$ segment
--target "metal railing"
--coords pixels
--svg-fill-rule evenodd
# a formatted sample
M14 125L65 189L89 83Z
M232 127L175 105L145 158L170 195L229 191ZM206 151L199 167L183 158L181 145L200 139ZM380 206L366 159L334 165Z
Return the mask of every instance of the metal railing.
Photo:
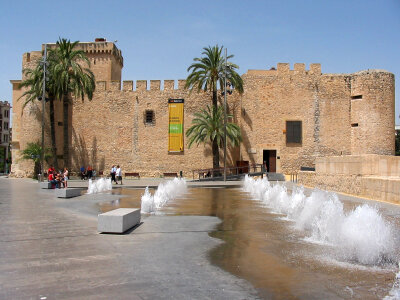
M254 164L252 165L236 167L228 167L226 168L227 176L232 175L246 174L254 172L254 173L259 172L265 172L265 167L261 164ZM203 178L208 178L219 177L223 176L224 172L224 168L211 168L209 169L200 169L192 170L193 174L193 179L195 179L195 174L197 174L199 180Z

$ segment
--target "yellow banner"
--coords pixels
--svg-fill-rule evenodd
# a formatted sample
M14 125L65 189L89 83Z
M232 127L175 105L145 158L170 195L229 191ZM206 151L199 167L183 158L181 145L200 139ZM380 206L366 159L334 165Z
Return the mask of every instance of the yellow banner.
M183 134L184 116L184 99L168 99L169 113L169 133L168 152L184 152L184 138Z

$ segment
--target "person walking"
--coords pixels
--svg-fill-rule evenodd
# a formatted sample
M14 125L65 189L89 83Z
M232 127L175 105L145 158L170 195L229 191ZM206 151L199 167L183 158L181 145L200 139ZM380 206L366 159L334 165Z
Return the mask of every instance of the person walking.
M118 183L116 180L116 176L115 178L116 174L116 169L115 165L113 165L110 172L111 178L111 183L114 181L117 185Z
M116 173L117 181L119 180L121 185L122 185L122 171L119 165L117 165Z

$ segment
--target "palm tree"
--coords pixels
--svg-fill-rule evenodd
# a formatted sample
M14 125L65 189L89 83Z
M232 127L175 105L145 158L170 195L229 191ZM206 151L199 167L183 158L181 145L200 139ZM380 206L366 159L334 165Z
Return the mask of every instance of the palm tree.
M187 76L185 87L191 90L196 89L199 91L203 90L212 92L212 103L215 109L218 106L217 97L218 83L220 87L224 86L225 64L225 59L222 55L223 46L219 47L217 44L215 47L204 47L202 54L206 56L199 58L194 58L194 63L186 70L191 73ZM237 65L227 61L232 58L234 55L227 56L226 69L226 74L227 80L231 85L234 88L241 94L243 93L243 81L239 74L235 70L239 68Z
M33 178L37 180L37 175L40 171L40 166L41 158L42 148L39 143L40 142L35 142L31 143L28 143L26 148L22 151L22 158L25 159L32 159L34 162L34 171ZM51 154L49 153L49 149L45 149L45 152L44 157L46 161L51 157Z
M69 136L68 132L69 126L68 113L70 100L70 96L80 97L84 100L85 94L91 101L95 87L95 80L94 75L90 69L90 62L83 50L73 50L80 41L76 41L72 43L68 40L60 38L57 42L55 48L50 50L49 56L50 64L50 71L53 77L55 94L56 98L62 99L63 105L63 136L64 146L63 151L64 165L69 167ZM87 68L81 66L86 64Z
M20 83L20 87L24 87L29 88L17 99L19 100L23 98L25 99L22 109L23 109L30 103L32 103L42 98L43 80L43 64L41 64L41 60L38 60L35 68L33 69L27 68L23 70L26 79ZM58 170L58 165L56 151L55 125L54 110L54 86L53 81L50 74L46 71L48 79L46 83L46 92L47 96L45 100L49 102L50 109L49 110L50 123L51 141L51 151L53 159L53 164Z
M214 108L207 105L207 109L203 109L200 113L194 113L195 117L192 121L192 126L186 131L186 135L189 139L188 147L190 148L194 142L197 144L203 143L212 143L213 159L213 169L219 169L219 147L222 147L224 143L224 114L223 107ZM241 140L242 140L241 135L240 127L236 124L227 121L226 128L227 138L230 142L232 146L238 146ZM233 118L233 115L227 115L228 118Z
M200 58L194 58L194 63L186 70L191 73L187 76L185 87L191 90L196 89L198 92L202 90L212 92L212 105L214 110L218 112L218 103L217 98L218 84L220 87L224 86L225 71L226 73L226 79L229 84L241 94L243 93L243 81L239 74L235 71L240 67L228 61L235 55L228 55L226 62L224 57L222 55L223 46L220 47L217 45L213 47L209 46L204 48L202 53L204 56ZM213 163L213 168L219 168L219 155L217 139L214 139L212 143Z

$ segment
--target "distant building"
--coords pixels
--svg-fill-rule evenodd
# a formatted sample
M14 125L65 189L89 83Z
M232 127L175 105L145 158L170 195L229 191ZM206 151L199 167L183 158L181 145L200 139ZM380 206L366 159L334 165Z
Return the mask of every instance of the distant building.
M10 111L11 107L8 101L0 101L0 152L1 150L0 156L2 169L0 169L0 173L9 173L9 167L8 162L11 139L10 114L11 115Z

